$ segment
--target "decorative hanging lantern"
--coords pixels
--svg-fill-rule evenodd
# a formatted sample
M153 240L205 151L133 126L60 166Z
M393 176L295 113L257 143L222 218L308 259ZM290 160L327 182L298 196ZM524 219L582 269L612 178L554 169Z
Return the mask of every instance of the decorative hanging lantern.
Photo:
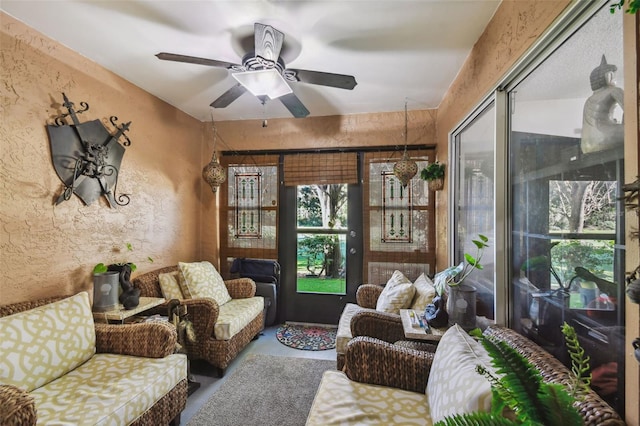
M411 160L405 148L403 156L401 160L395 163L393 168L394 174L401 183L403 187L406 187L411 179L417 174L418 168L416 161Z
M404 152L401 160L395 163L393 168L394 174L401 183L403 187L406 187L411 179L417 174L418 168L417 163L410 158L407 151L407 133L408 129L407 108L407 102L405 99L405 133L404 131L405 143Z
M213 117L212 119L212 125L214 134L213 153L211 161L203 169L202 174L203 178L211 187L213 193L216 193L218 188L221 184L225 182L226 178L226 171L223 166L220 165L217 159L215 146L216 144L216 130L213 124Z

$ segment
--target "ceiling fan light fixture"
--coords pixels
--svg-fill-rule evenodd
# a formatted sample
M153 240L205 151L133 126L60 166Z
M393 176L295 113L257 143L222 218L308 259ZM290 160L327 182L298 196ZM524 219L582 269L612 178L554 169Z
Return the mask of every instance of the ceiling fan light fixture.
M233 77L243 86L256 97L265 96L272 100L293 92L283 77L274 67L270 69L249 71L233 73Z

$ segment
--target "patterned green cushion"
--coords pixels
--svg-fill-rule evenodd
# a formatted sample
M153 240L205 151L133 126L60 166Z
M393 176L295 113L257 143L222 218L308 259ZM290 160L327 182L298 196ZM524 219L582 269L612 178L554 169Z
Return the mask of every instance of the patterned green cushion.
M436 294L435 288L431 280L423 273L416 279L416 280L413 284L415 288L415 293L410 309L417 310L415 311L423 312L428 304L431 303Z
M476 365L481 364L492 372L491 360L483 346L456 324L447 330L438 344L430 371L426 391L434 424L449 415L467 413L479 411L489 411L491 407L491 390L489 381L475 371Z
M173 354L163 358L156 359L110 354L96 354L88 361L74 370L42 387L31 392L35 400L39 425L128 425L137 418L188 375L186 355L180 354Z
M306 424L308 426L343 425L432 425L427 398L424 394L388 387L365 384L352 381L341 371L329 370L324 373L314 399Z
M88 292L81 292L71 297L27 311L0 318L0 383L14 385L29 392L44 385L76 368L94 355L96 342L94 324Z
M176 299L180 300L184 299L180 285L179 281L181 278L180 271L174 271L169 273L163 273L159 274L159 282L161 290L163 297L167 300Z
M213 265L208 261L189 263L179 262L178 266L183 276L183 281L182 292L185 298L213 298L219 305L223 305L231 299L223 279Z
M396 270L388 281L377 301L376 310L384 312L399 314L399 309L404 309L409 307L413 299L415 292L415 288L410 280L403 275L400 271Z
M214 335L217 340L228 340L247 326L254 319L264 311L264 298L260 296L250 298L233 299L221 306L220 306L218 318L214 327Z

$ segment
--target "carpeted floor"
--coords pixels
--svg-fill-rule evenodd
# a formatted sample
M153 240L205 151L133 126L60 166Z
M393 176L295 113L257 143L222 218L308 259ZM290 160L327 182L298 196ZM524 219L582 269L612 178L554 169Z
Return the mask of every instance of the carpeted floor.
M279 342L287 346L297 349L315 351L335 349L337 328L313 325L293 324L283 324L277 329L276 336Z
M323 372L329 369L335 369L335 361L265 355L250 354L245 359L195 415L190 419L189 426L211 425L222 426L299 426L304 425Z

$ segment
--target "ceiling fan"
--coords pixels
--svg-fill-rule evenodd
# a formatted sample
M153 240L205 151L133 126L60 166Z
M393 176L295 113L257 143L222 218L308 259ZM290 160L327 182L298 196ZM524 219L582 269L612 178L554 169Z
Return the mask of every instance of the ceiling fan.
M229 69L238 83L232 87L209 105L215 108L225 108L247 91L260 99L263 104L268 99L279 99L295 118L307 117L309 111L292 91L289 82L301 82L352 90L357 84L353 76L315 71L287 68L280 55L284 40L284 34L271 26L255 22L254 27L254 50L246 54L242 59L242 64L238 64L210 59L163 52L156 55L159 59L180 62L184 62Z

